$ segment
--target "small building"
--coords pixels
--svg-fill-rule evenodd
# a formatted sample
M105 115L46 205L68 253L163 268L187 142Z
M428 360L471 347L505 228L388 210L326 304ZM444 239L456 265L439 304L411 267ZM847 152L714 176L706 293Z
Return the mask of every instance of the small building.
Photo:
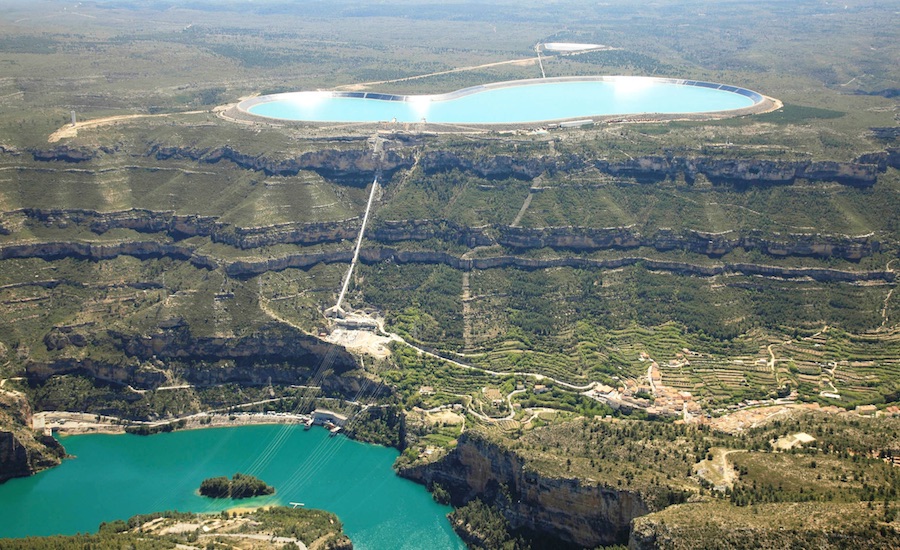
M559 128L565 129L570 128L578 128L587 126L595 124L593 119L582 119L578 120L566 121L559 123Z
M350 330L371 331L377 330L377 323L371 319L359 317L346 317L338 320L336 323L339 327Z
M339 427L344 425L347 420L347 416L324 409L315 409L312 415L313 423L317 425L325 425L329 423Z
M855 411L858 415L865 416L875 416L877 412L877 407L874 405L862 405L856 407Z
M534 394L542 394L548 392L549 390L546 385L540 384L536 384L533 390Z

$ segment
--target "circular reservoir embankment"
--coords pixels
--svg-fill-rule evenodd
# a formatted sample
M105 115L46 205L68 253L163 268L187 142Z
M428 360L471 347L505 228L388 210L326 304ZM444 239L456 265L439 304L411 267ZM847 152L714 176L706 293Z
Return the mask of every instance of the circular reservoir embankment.
M730 85L683 79L624 76L592 76L537 79L492 83L434 95L399 95L373 92L305 91L259 96L237 104L237 112L257 118L316 123L377 123L384 122L440 124L515 125L569 121L589 122L598 119L643 117L665 119L700 116L705 117L735 116L768 110L773 101L754 91Z

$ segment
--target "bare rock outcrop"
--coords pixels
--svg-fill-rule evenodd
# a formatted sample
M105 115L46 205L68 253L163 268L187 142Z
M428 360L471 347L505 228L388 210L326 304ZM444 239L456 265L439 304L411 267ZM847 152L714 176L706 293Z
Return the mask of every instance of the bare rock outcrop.
M98 151L80 147L71 147L67 145L62 145L47 150L35 149L31 151L32 156L34 160L43 162L56 161L70 163L79 163L95 159Z
M548 477L531 470L521 457L479 436L468 432L459 438L457 447L447 455L436 462L400 469L400 475L427 485L438 483L450 492L453 504L460 505L477 498L499 509L513 529L523 529L586 547L624 543L628 538L631 520L653 511L641 495L635 492L620 490L576 479Z
M239 151L229 146L218 147L209 149L196 149L152 144L147 154L159 160L173 159L189 159L206 163L216 163L224 160L229 161L242 168L262 172L268 175L293 176L304 170L314 171L325 178L350 185L367 186L379 171L387 179L398 169L411 167L414 161L411 154L402 154L393 150L385 151L381 158L376 159L368 148L339 150L327 149L303 153L296 157L285 159L273 159L260 155L250 155Z
M47 260L70 258L77 258L97 261L110 259L125 255L143 259L166 257L189 261L197 267L208 269L216 268L213 259L195 254L192 248L175 244L169 244L152 241L128 241L112 243L100 243L63 241L61 242L41 242L5 245L0 247L0 259L31 258L41 258Z
M60 444L51 437L38 434L31 430L32 412L27 400L22 395L0 390L0 482L15 477L29 476L39 471L59 464L65 454Z
M327 368L330 373L339 376L358 367L355 358L343 349L332 349L332 345L288 327L273 325L263 326L249 335L234 337L199 337L192 334L189 325L176 322L147 334L123 333L110 330L87 336L58 327L50 331L44 339L49 350L62 350L76 334L95 345L111 347L122 353L120 361L70 357L63 354L51 360L26 362L26 374L32 382L41 383L53 376L72 373L82 373L98 380L150 390L172 382L173 374L167 366L171 363L178 363L178 377L189 383L204 386L226 383L239 383L258 386L270 383L290 385L302 383L311 377L327 355L331 360ZM331 384L337 389L342 384Z
M418 164L425 174L458 170L491 180L512 178L529 181L543 174L553 175L559 172L579 171L589 167L609 176L631 178L640 182L657 182L681 177L690 184L700 176L717 185L753 186L788 185L802 179L813 182L834 182L855 187L869 187L877 182L878 174L898 165L898 153L895 147L882 152L862 155L851 162L801 160L797 161L737 158L666 156L653 155L613 161L575 155L535 155L481 154L438 149L426 151L420 156ZM293 176L304 170L314 171L327 179L351 186L366 186L377 173L386 181L398 170L411 168L417 163L412 148L389 148L378 157L373 156L369 148L325 149L301 153L294 157L279 159L245 153L228 145L210 148L193 148L152 143L145 154L158 160L188 159L204 163L231 162L244 169L262 172L268 175ZM34 160L79 163L94 159L99 152L116 153L114 149L95 150L60 146L51 149L31 151Z
M455 169L493 180L510 178L531 180L542 174L552 175L556 173L582 169L589 166L601 173L616 177L629 178L646 184L683 177L690 184L702 175L715 185L727 184L742 187L758 185L789 185L800 179L816 182L835 182L850 186L867 187L875 184L878 176L891 162L872 162L875 158L863 157L852 162L816 161L795 161L668 156L645 156L619 161L581 158L574 155L562 158L554 156L524 157L502 155L475 157L448 151L432 151L424 154L419 164L426 174L449 171Z
M367 264L389 261L400 263L442 264L461 270L486 269L513 267L528 269L538 269L558 267L569 267L599 269L615 269L631 265L642 264L651 269L689 275L709 277L726 273L736 273L787 278L807 277L819 281L840 281L847 282L881 280L890 282L895 280L895 272L885 270L857 271L822 268L787 267L771 265L744 263L724 263L716 265L701 265L684 262L660 260L638 256L627 256L610 259L595 259L579 257L563 257L544 259L531 258L509 255L468 259L445 252L429 251L407 251L388 248L362 248L360 252L360 261ZM330 253L286 255L278 258L255 261L236 261L224 266L229 276L238 278L251 277L265 272L293 268L307 268L319 263L350 262L351 251L342 251Z
M808 256L856 261L880 252L883 244L871 235L859 236L767 232L756 230L737 230L715 233L687 229L677 230L666 229L644 232L632 226L599 228L571 226L527 228L496 224L471 228L446 219L423 219L419 220L384 220L377 222L367 236L370 241L386 243L437 239L469 247L501 245L515 251L546 248L575 251L624 250L645 247L661 251L680 250L719 258L738 248L757 251L776 257ZM57 210L24 209L12 212L49 227L68 227L72 224L87 227L95 233L102 234L114 228L123 228L145 233L163 233L174 241L193 236L204 236L213 241L245 250L278 244L314 245L353 239L358 232L359 219L305 223L287 223L245 228L224 223L213 217L134 209L105 213L87 210ZM133 241L127 245L120 243L32 243L0 247L0 257L40 257L48 259L63 255L97 260L119 255L132 255L138 257L160 257L189 258L199 267L215 267L215 262L179 244ZM332 261L326 254L321 261Z

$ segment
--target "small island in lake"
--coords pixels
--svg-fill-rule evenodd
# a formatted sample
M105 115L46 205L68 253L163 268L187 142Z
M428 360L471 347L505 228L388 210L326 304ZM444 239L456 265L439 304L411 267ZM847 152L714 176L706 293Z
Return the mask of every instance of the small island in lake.
M202 481L199 491L202 496L213 498L225 498L240 499L272 494L275 492L274 488L254 476L237 473L230 480L225 476L209 478Z

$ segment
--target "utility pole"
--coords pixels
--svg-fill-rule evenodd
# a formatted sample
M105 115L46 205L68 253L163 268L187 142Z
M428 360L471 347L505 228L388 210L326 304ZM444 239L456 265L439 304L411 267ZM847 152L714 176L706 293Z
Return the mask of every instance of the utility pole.
M542 78L546 78L546 76L542 62L540 51L541 44L540 43L536 44L535 49L539 63L542 75Z

